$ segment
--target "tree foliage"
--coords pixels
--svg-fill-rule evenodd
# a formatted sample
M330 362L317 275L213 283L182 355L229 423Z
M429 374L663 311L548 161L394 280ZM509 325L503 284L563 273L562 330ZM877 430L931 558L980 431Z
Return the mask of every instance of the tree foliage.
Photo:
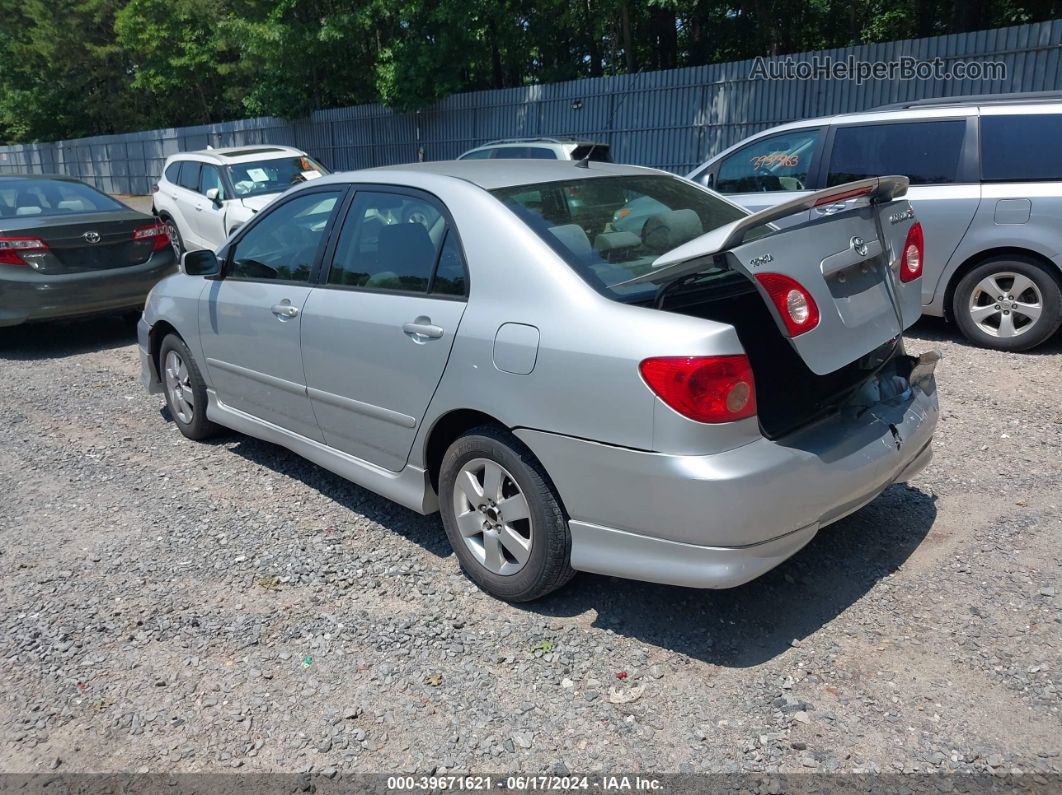
M1062 9L1060 0L673 0L171 0L0 0L0 141L46 140L165 126L187 125L255 115L303 116L313 109L379 101L400 109L419 108L455 92L683 66L988 28L1055 18Z

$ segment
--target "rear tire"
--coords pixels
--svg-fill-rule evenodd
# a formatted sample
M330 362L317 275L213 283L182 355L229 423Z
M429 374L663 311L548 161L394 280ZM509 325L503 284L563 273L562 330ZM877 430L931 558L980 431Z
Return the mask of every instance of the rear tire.
M185 250L182 238L178 227L175 220L168 216L162 216L161 220L166 227L169 238L177 260L179 262Z
M974 268L961 279L954 292L951 309L953 317L964 335L976 345L1003 351L1024 351L1043 343L1057 331L1062 321L1062 291L1056 278L1035 259L1014 255L1006 255L989 259Z
M159 351L159 374L163 384L167 405L174 422L185 437L194 440L202 440L217 434L222 429L206 417L207 396L205 382L187 346L179 336L171 333L164 338Z
M527 447L507 431L490 425L472 429L453 442L444 456L439 475L440 511L447 536L464 571L480 588L496 598L511 602L529 602L564 586L575 574L570 565L571 539L566 515L545 470Z

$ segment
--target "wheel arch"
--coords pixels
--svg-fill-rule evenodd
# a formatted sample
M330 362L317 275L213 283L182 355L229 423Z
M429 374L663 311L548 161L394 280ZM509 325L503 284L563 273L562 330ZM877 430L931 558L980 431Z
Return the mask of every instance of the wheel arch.
M955 322L952 305L956 289L961 280L972 270L992 258L1003 256L1017 256L1033 260L1044 266L1045 271L1049 273L1062 289L1062 271L1058 265L1045 255L1032 249L1014 246L1005 246L982 250L970 256L957 267L950 276L943 298L943 309L945 318L949 322Z
M159 319L153 324L148 334L149 350L149 357L155 368L157 377L161 380L162 368L160 358L162 340L171 333L175 335L183 341L183 337L177 329L167 321Z
M454 409L440 416L434 423L428 433L424 448L424 461L432 489L437 493L439 488L439 475L443 458L450 445L460 436L473 428L484 425L489 425L508 430L508 426L493 416L482 411L470 409Z

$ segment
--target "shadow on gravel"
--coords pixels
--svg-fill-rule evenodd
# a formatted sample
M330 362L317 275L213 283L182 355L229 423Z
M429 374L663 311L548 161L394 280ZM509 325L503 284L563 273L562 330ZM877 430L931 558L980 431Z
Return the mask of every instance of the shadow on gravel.
M82 320L33 323L7 328L0 328L0 360L30 361L59 358L121 347L137 343L136 323L129 318L122 316L107 316Z
M580 574L565 589L541 601L517 607L543 616L576 616L591 610L598 612L594 625L641 642L661 647L721 666L742 668L762 664L787 650L793 642L811 634L865 596L876 583L899 568L924 540L936 517L935 499L916 489L897 484L859 512L828 527L794 557L766 575L735 589L703 591ZM887 614L881 629L887 629Z
M919 338L908 342L908 351L915 354L925 351L925 346L919 344L925 341L936 341L953 343L962 346L972 348L976 347L963 336L956 325L947 323L943 318L924 316L907 332ZM1062 354L1062 329L1045 342L1031 350L1015 353L997 352L1003 355L1018 357L1033 355L1055 355Z
M446 557L452 554L438 515L424 516L405 508L338 476L278 445L233 433L218 437L210 442L218 444L237 440L230 450L255 463L285 476L299 480L341 506L382 526L388 530L406 538L438 557Z

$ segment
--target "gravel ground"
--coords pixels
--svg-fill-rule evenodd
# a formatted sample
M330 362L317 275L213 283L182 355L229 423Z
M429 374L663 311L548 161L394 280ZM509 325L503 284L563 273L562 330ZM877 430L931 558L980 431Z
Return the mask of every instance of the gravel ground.
M922 321L908 347L916 351L939 346L946 356L938 370L942 409L934 463L910 485L892 487L873 504L826 530L795 558L755 582L730 591L702 592L580 574L564 591L533 605L509 606L481 594L460 574L437 517L418 517L273 445L232 434L208 444L189 443L166 418L161 398L141 390L132 326L109 319L5 330L0 337L0 747L2 771L457 771L529 773L551 771L1062 771L1062 585L1060 579L1062 513L1062 336L1034 354L1012 355L970 348L940 322Z

